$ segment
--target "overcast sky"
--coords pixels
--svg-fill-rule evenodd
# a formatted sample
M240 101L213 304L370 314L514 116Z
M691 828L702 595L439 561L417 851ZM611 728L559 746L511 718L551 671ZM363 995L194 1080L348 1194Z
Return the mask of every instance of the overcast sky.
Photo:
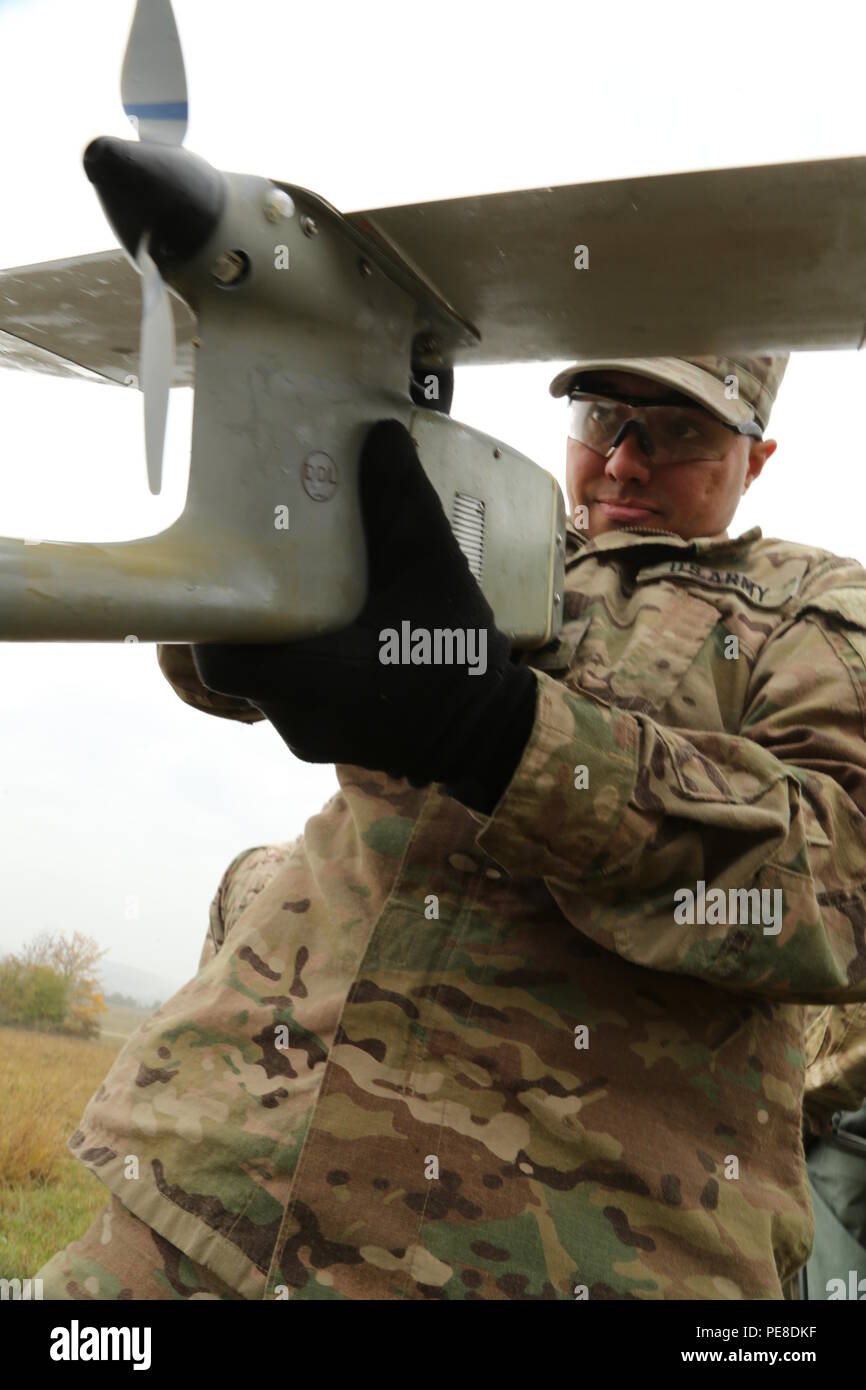
M192 104L186 145L220 168L258 173L314 188L343 211L516 188L865 153L862 65L865 13L846 2L799 8L765 0L749 8L664 2L585 6L568 3L383 3L175 0ZM336 788L334 770L296 762L269 725L242 726L198 714L179 702L158 671L152 645L0 644L0 841L2 861L1 953L46 928L86 930L118 960L179 985L194 971L214 890L227 863L241 848L293 838ZM0 128L4 134L0 266L8 267L110 248L115 242L80 164L83 148L95 134L130 135L117 88L133 2L125 0L0 0ZM164 495L154 500L146 487L139 393L0 371L0 534L81 540L125 539L161 530L182 510L192 393L173 391ZM789 366L769 431L780 446L730 526L733 535L750 527L866 560L862 513L864 450L860 411L866 366L858 353L796 355ZM459 370L452 414L516 446L564 481L565 406L546 391L559 364Z

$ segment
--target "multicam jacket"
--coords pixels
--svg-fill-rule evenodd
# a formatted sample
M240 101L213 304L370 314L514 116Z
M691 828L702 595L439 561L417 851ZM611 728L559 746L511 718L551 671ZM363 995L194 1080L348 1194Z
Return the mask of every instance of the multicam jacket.
M434 787L422 790L355 767L337 767L340 789L294 843L248 850L231 863L217 891L199 973L131 1038L88 1107L70 1147L133 1213L244 1297L311 1299L773 1299L810 1253L813 1223L801 1138L806 1067L817 1064L815 1125L866 1088L866 571L854 561L762 536L758 527L733 540L620 530L590 540L570 530L562 638L529 659L538 672L537 720L517 771L491 817L469 811ZM745 905L747 889L782 891L779 930L743 910L734 922L707 908L692 924L676 920L675 895L681 889ZM162 648L159 659L182 698L222 716L255 719L247 705L202 691L186 648ZM838 1060L845 1034L860 1040L851 1068Z

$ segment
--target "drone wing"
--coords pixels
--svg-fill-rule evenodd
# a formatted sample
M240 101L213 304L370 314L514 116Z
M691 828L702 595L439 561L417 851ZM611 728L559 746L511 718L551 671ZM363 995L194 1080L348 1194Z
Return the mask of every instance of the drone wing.
M866 156L550 187L357 212L344 219L358 239L383 255L393 272L423 283L453 313L440 319L439 351L446 362L471 364L561 360L582 355L645 356L785 350L860 349L866 330ZM122 250L115 250L5 271L0 276L0 365L122 383L139 376L140 279ZM172 292L177 351L172 385L192 385L195 316Z
M141 305L141 279L123 251L119 249L6 270L0 276L0 366L120 384L138 384ZM173 292L171 300L178 346L172 385L193 385L194 314Z
M534 189L357 212L347 218L368 237L382 242L416 268L480 333L480 344L442 343L446 359L458 363L498 363L592 356L644 356L861 347L866 323L866 157L855 157L678 174Z

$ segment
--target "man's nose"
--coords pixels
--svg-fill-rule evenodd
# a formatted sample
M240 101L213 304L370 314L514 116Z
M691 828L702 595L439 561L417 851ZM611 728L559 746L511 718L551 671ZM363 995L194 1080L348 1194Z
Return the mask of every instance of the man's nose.
M638 428L628 428L605 463L605 475L620 481L635 479L644 482L649 481L651 474L651 462L642 447Z

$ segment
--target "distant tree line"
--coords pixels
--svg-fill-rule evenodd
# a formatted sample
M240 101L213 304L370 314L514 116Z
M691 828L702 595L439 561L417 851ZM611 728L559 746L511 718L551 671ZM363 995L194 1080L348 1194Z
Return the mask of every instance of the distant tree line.
M88 1038L98 1037L100 1032L99 1017L107 1008L96 970L99 960L106 954L93 939L76 930L72 935L44 932L20 952L0 958L0 1024L62 1032Z
M115 991L104 995L106 1004L111 1006L129 1008L141 1012L153 1013L160 1007L163 1001L156 1000L146 1005L137 998Z

